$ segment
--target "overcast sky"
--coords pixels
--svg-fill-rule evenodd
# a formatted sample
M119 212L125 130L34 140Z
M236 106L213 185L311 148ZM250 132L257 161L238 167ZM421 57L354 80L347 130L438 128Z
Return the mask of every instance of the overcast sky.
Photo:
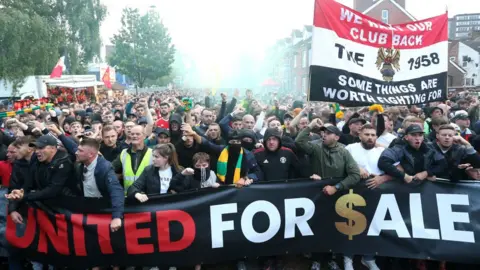
M305 24L312 24L314 0L101 0L108 7L108 16L102 27L102 36L105 44L110 44L109 40L118 29L120 25L121 12L124 7L135 7L144 12L154 5L168 28L175 44L181 51L194 57L196 62L209 62L226 63L234 54L247 53L261 57L267 47L272 44L278 39L286 37L290 34L291 30L297 28L301 29ZM450 16L461 13L474 12L480 13L480 0L406 0L407 10L420 20L443 13L448 5ZM338 0L351 8L354 0Z

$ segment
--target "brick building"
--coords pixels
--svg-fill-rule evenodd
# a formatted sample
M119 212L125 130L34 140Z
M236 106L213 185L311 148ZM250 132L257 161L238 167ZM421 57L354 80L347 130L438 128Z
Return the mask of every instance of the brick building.
M405 0L354 0L354 9L361 12L366 15L388 24L402 24L417 20L405 9Z

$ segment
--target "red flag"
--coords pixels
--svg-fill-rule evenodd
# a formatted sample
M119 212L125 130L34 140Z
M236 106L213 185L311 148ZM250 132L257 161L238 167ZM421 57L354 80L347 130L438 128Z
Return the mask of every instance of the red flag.
M106 88L110 89L112 88L110 76L110 69L108 66L102 78L102 80Z
M65 68L64 61L65 57L63 55L59 60L56 65L53 69L51 73L50 78L59 78L61 77L63 72Z

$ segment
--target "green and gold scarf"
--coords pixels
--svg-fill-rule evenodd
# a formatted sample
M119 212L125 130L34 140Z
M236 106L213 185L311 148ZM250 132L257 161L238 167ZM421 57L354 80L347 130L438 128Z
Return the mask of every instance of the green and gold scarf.
M221 182L225 182L225 178L227 173L227 167L229 155L229 145L222 150L222 151L218 159L217 166L217 176L220 180ZM240 180L241 176L241 170L243 155L243 148L241 148L236 165L234 173L233 183L236 183Z

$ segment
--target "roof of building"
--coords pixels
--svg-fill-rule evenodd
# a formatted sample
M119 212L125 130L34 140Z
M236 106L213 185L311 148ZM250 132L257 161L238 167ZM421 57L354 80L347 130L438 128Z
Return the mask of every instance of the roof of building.
M296 29L292 31L292 36L298 37L299 38L303 37L302 31L297 29Z
M366 14L382 3L386 1L390 1L392 3L401 11L408 16L411 20L416 21L417 19L410 13L404 8L400 5L394 0L380 0L378 1L363 12L363 14Z
M480 38L477 38L477 39L469 41L464 41L461 43L463 43L468 46L480 53Z
M464 13L460 14L457 14L453 17L463 16L467 16L471 15L475 16L476 15L480 15L480 13Z
M467 73L465 69L464 69L456 63L454 61L450 60L449 59L449 63L456 68L461 72L464 74L466 74Z

